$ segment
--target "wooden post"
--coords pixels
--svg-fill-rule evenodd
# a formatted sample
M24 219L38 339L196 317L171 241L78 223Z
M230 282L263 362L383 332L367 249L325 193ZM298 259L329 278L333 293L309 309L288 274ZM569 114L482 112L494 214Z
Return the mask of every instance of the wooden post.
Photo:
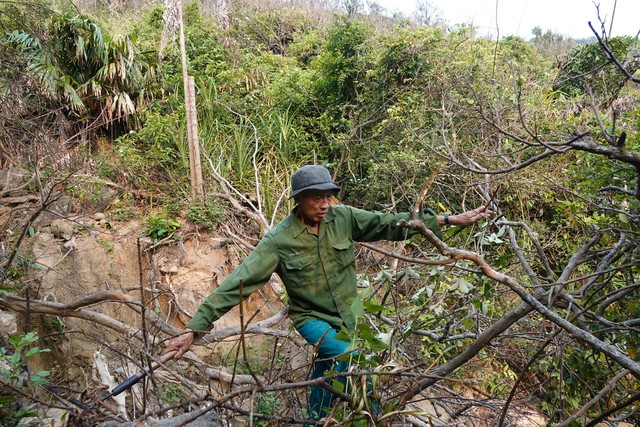
M186 119L187 123L187 138L189 146L189 155L191 186L191 194L194 199L202 200L203 196L203 184L199 150L199 139L197 123L197 115L195 99L195 88L194 79L188 75L187 59L186 55L184 29L184 24L182 10L182 1L178 0L178 4L180 47L183 77Z
M203 186L203 181L200 157L199 144L199 136L197 116L194 76L188 76L188 94L187 125L189 129L189 141L190 163L193 170L191 174L192 180L192 195L199 200L202 200L204 195Z

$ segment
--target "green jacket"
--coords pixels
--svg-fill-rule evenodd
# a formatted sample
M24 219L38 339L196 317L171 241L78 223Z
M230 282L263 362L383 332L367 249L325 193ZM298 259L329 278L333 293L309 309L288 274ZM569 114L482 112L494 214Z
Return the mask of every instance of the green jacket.
M206 331L212 323L241 302L240 285L242 280L242 300L264 285L275 271L285 285L289 300L289 315L296 328L311 319L322 319L338 329L343 325L349 330L355 329L355 321L350 304L357 295L357 288L354 243L358 241L367 242L379 240L403 240L416 233L409 229L397 227L396 223L401 219L409 220L409 213L397 214L370 212L343 205L333 206L320 224L317 235L297 219L293 212L264 236L251 254L205 299L187 326L197 332ZM435 213L428 209L423 216L426 226L440 236L440 230Z

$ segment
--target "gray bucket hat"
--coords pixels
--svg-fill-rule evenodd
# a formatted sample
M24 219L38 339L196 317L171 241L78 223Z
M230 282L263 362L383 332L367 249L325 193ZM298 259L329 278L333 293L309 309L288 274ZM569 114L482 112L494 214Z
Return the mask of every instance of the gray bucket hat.
M307 165L300 168L291 175L291 182L292 192L288 199L290 199L303 192L309 190L318 190L322 191L331 190L335 192L339 191L340 187L333 182L329 171L325 167L318 165Z

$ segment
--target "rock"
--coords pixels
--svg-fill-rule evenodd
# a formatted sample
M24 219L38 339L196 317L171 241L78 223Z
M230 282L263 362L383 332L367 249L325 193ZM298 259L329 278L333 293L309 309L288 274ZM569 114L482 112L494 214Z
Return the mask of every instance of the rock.
M117 197L118 193L116 190L108 187L103 187L93 192L91 199L86 201L90 203L86 208L98 211L102 211L107 208L112 201Z
M17 332L17 323L15 314L6 312L0 312L0 333L4 337L11 335L15 335Z
M71 250L77 249L77 243L75 239L75 236L72 236L68 241L63 244L64 248Z
M174 264L166 264L159 267L160 272L164 274L177 274L179 271L178 266Z
M40 421L42 420L38 417L27 417L20 419L20 420L17 425L19 427L37 427L41 426Z
M47 409L44 415L45 421L40 425L45 425L52 426L54 422L60 425L65 425L65 420L68 415L68 411L63 409L55 408L47 408ZM49 420L51 422L45 422Z
M92 342L81 339L74 339L70 344L70 349L69 353L78 361L77 365L85 364L90 365L93 363L93 358L95 346Z
M23 418L18 424L18 426L23 427L30 427L53 426L57 427L66 425L65 420L68 411L56 408L49 408L43 413L39 413L37 417L33 417Z
M47 209L40 214L36 219L33 224L34 227L39 228L50 226L52 222L69 216L73 209L73 200L68 196L57 194L53 196L56 199L48 205Z
M10 194L14 196L22 196L28 194L28 188L20 188L29 181L31 174L26 170L18 168L14 168L12 169L0 170L0 191L6 194Z
M31 203L39 201L41 199L35 195L21 195L23 196L7 197L2 197L0 200L1 203L7 205L21 205L27 203Z
M47 211L58 214L64 216L68 214L72 211L73 205L73 199L69 196L57 193L54 197L57 198L48 206Z
M128 422L124 423L119 423L114 421L110 421L98 424L98 427L169 427L179 425L189 427L222 427L222 423L220 418L215 412L208 412L195 420L185 423L193 414L189 413L183 414L175 417L157 420L153 419L146 419L141 423Z
M164 274L176 274L179 272L179 268L175 261L164 257L163 257L158 260L157 265L160 272Z
M93 215L93 219L98 222L99 222L105 219L106 218L105 214L101 212L98 212Z
M305 349L301 349L298 353L295 354L291 360L291 366L292 370L301 369L307 366L309 366L312 361L312 358Z
M60 238L66 241L70 240L72 238L74 231L74 225L72 221L61 219L56 219L51 224L51 231L55 237Z

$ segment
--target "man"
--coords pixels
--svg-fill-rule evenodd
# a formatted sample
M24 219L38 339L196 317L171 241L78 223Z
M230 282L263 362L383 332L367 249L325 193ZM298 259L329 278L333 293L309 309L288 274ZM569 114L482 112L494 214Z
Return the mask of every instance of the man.
M179 359L191 346L197 333L206 332L213 322L265 284L275 271L286 287L289 303L289 314L294 326L310 345L317 345L317 358L311 378L319 378L334 365L334 359L347 351L348 343L334 338L343 325L349 332L354 330L356 322L350 306L357 294L354 242L367 242L379 240L403 240L414 234L414 231L396 226L400 219L410 220L409 213L398 214L371 212L343 205L332 206L331 199L341 189L333 182L328 170L322 166L308 165L297 170L291 177L292 197L296 204L291 214L267 233L249 256L205 299L183 332L168 343L164 352L177 351L175 358ZM491 212L482 207L461 214L438 216L428 208L424 214L424 224L440 237L440 225L449 224L468 227ZM325 416L334 396L321 386L311 388L310 409L312 418L317 420ZM346 362L337 362L334 370L343 371L347 368Z

